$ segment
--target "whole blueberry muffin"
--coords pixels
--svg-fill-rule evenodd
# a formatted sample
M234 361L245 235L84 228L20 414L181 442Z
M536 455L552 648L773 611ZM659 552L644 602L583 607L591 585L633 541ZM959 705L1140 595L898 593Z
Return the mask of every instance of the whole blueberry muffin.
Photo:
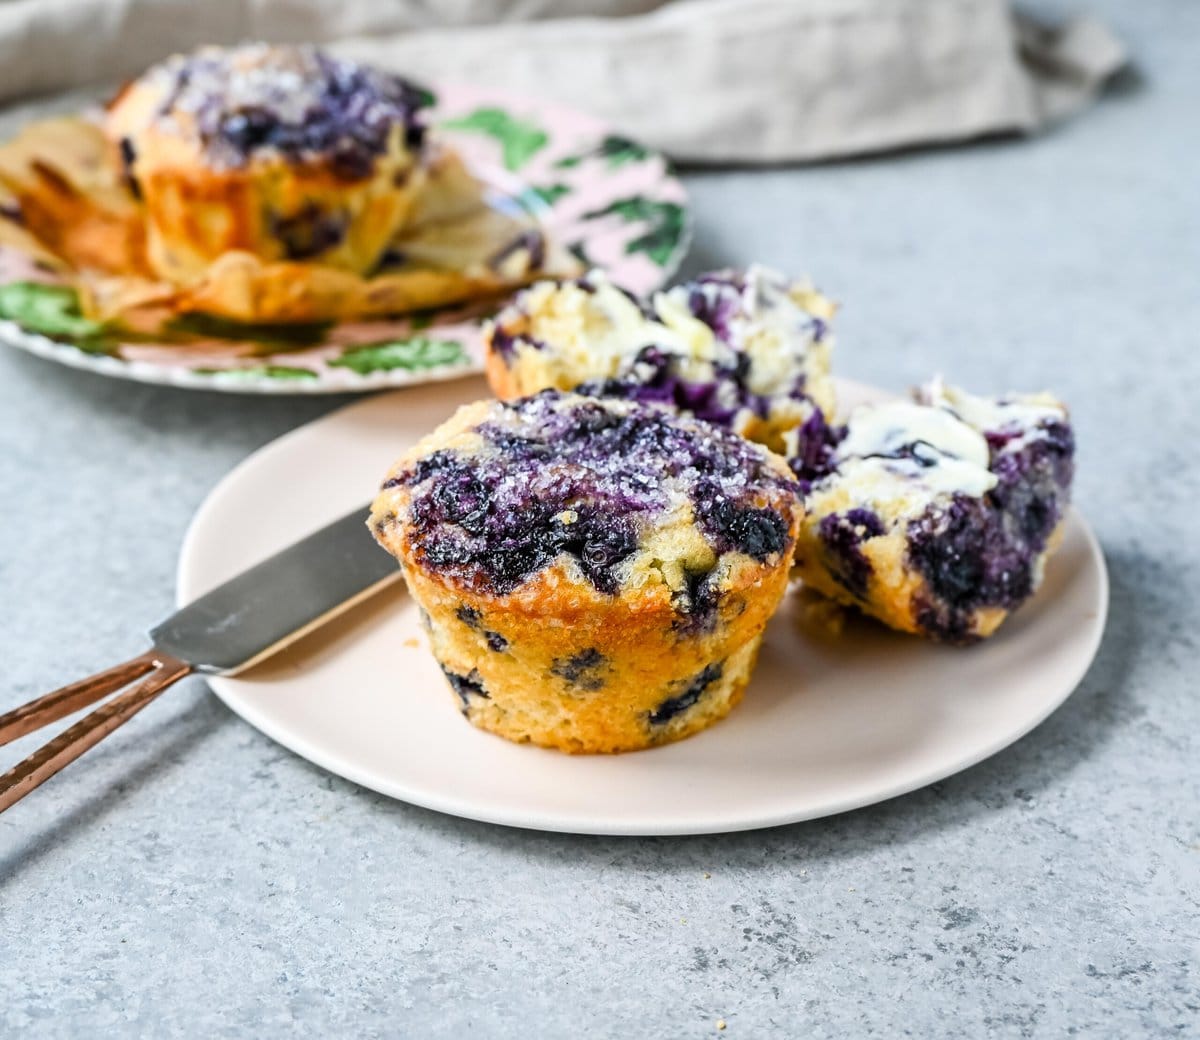
M843 428L830 428L818 418L790 434L792 467L805 493L806 512L797 546L797 570L805 583L846 604L854 605L897 629L952 643L968 643L991 635L1009 613L1029 598L1039 585L1069 502L1075 442L1066 407L1048 394L977 397L938 381L918 392L916 402L899 401L856 408Z
M785 592L802 507L785 460L731 433L653 405L546 391L511 403L479 402L465 407L401 458L381 488L370 521L377 540L397 557L424 618L432 648L466 717L477 726L508 738L572 752L616 752L638 749L687 737L723 717L736 705L749 679L764 628Z
M313 47L252 44L229 49L207 47L168 59L125 87L109 105L104 128L125 167L130 186L147 209L149 262L160 276L181 285L196 280L220 255L240 249L264 260L310 261L363 273L373 268L409 212L422 177L423 128L418 115L425 94L399 77L332 57Z
M488 379L496 395L505 400L549 388L666 404L779 450L784 432L810 418L815 407L831 415L835 397L828 364L833 339L828 325L834 306L805 282L794 282L766 268L754 265L744 272L726 271L711 273L640 302L595 271L582 280L538 283L518 295L485 330Z

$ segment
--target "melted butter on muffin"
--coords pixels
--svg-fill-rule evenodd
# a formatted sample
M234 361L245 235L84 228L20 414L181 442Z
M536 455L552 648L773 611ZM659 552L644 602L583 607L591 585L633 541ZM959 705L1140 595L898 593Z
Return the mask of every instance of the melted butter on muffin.
M1050 393L1018 394L1011 393L992 398L973 394L946 384L941 377L937 377L917 393L921 402L954 415L976 431L984 431L993 438L1005 437L1010 450L1025 440L1047 436L1046 431L1055 423L1064 420L1063 404Z
M875 406L863 406L851 415L845 439L839 444L835 457L842 483L851 498L896 511L920 507L934 500L938 495L958 493L979 496L995 486L996 478L989 470L989 448L983 435L947 411L902 401Z

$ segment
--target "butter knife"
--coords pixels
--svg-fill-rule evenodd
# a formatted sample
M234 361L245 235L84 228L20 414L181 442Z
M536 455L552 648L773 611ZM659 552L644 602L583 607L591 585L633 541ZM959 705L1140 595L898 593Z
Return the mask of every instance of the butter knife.
M401 577L396 561L373 541L366 526L368 511L362 507L258 563L177 611L150 630L151 648L135 658L68 685L0 715L0 747L94 703L137 681L136 685L108 701L0 776L1 813L123 724L176 681L192 673L232 675L253 666Z

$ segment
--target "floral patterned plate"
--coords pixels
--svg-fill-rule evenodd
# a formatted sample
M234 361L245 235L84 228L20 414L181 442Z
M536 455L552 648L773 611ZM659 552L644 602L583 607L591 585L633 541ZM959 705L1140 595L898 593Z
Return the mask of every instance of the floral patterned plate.
M126 340L81 314L73 288L55 283L25 255L5 248L0 251L0 340L54 361L116 377L152 383L244 393L346 393L455 378L483 368L477 323L490 309L477 305L457 305L386 321L346 322L316 326L242 326L214 319L199 319L187 345ZM585 265L604 268L615 282L635 293L646 293L664 284L686 253L691 231L685 191L664 157L620 135L600 121L575 111L533 100L508 97L486 89L446 85L436 88L428 122L491 188L525 203L548 236L570 249Z

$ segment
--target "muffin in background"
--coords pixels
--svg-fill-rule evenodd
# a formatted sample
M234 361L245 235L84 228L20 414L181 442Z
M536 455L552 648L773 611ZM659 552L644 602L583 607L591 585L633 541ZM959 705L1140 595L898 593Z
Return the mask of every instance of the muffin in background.
M951 643L969 643L987 637L1041 585L1047 559L1057 547L1073 476L1074 438L1066 406L1048 394L1009 394L997 397L976 396L936 380L917 393L915 402L899 401L859 406L840 429L814 421L789 434L791 463L805 493L806 513L798 540L796 568L807 585L843 603L853 605L894 628Z
M183 285L200 278L212 262L231 251L244 251L261 259L310 261L363 274L373 269L408 215L422 180L423 127L419 118L424 92L399 77L332 57L313 47L250 44L228 49L209 47L167 59L128 85L109 103L104 128L147 212L149 264L161 278Z
M502 400L524 396L548 388L665 404L780 450L784 433L810 418L815 408L830 416L835 404L830 365L832 304L805 281L793 281L757 264L744 271L712 272L640 302L595 271L581 280L538 283L518 294L485 330L488 382Z
M783 459L720 428L652 405L548 392L510 403L480 402L467 406L403 456L384 483L369 521L376 539L400 561L411 593L421 607L431 646L468 720L505 738L573 752L621 752L689 737L726 715L738 703L751 674L765 625L785 592L801 509L795 483Z

